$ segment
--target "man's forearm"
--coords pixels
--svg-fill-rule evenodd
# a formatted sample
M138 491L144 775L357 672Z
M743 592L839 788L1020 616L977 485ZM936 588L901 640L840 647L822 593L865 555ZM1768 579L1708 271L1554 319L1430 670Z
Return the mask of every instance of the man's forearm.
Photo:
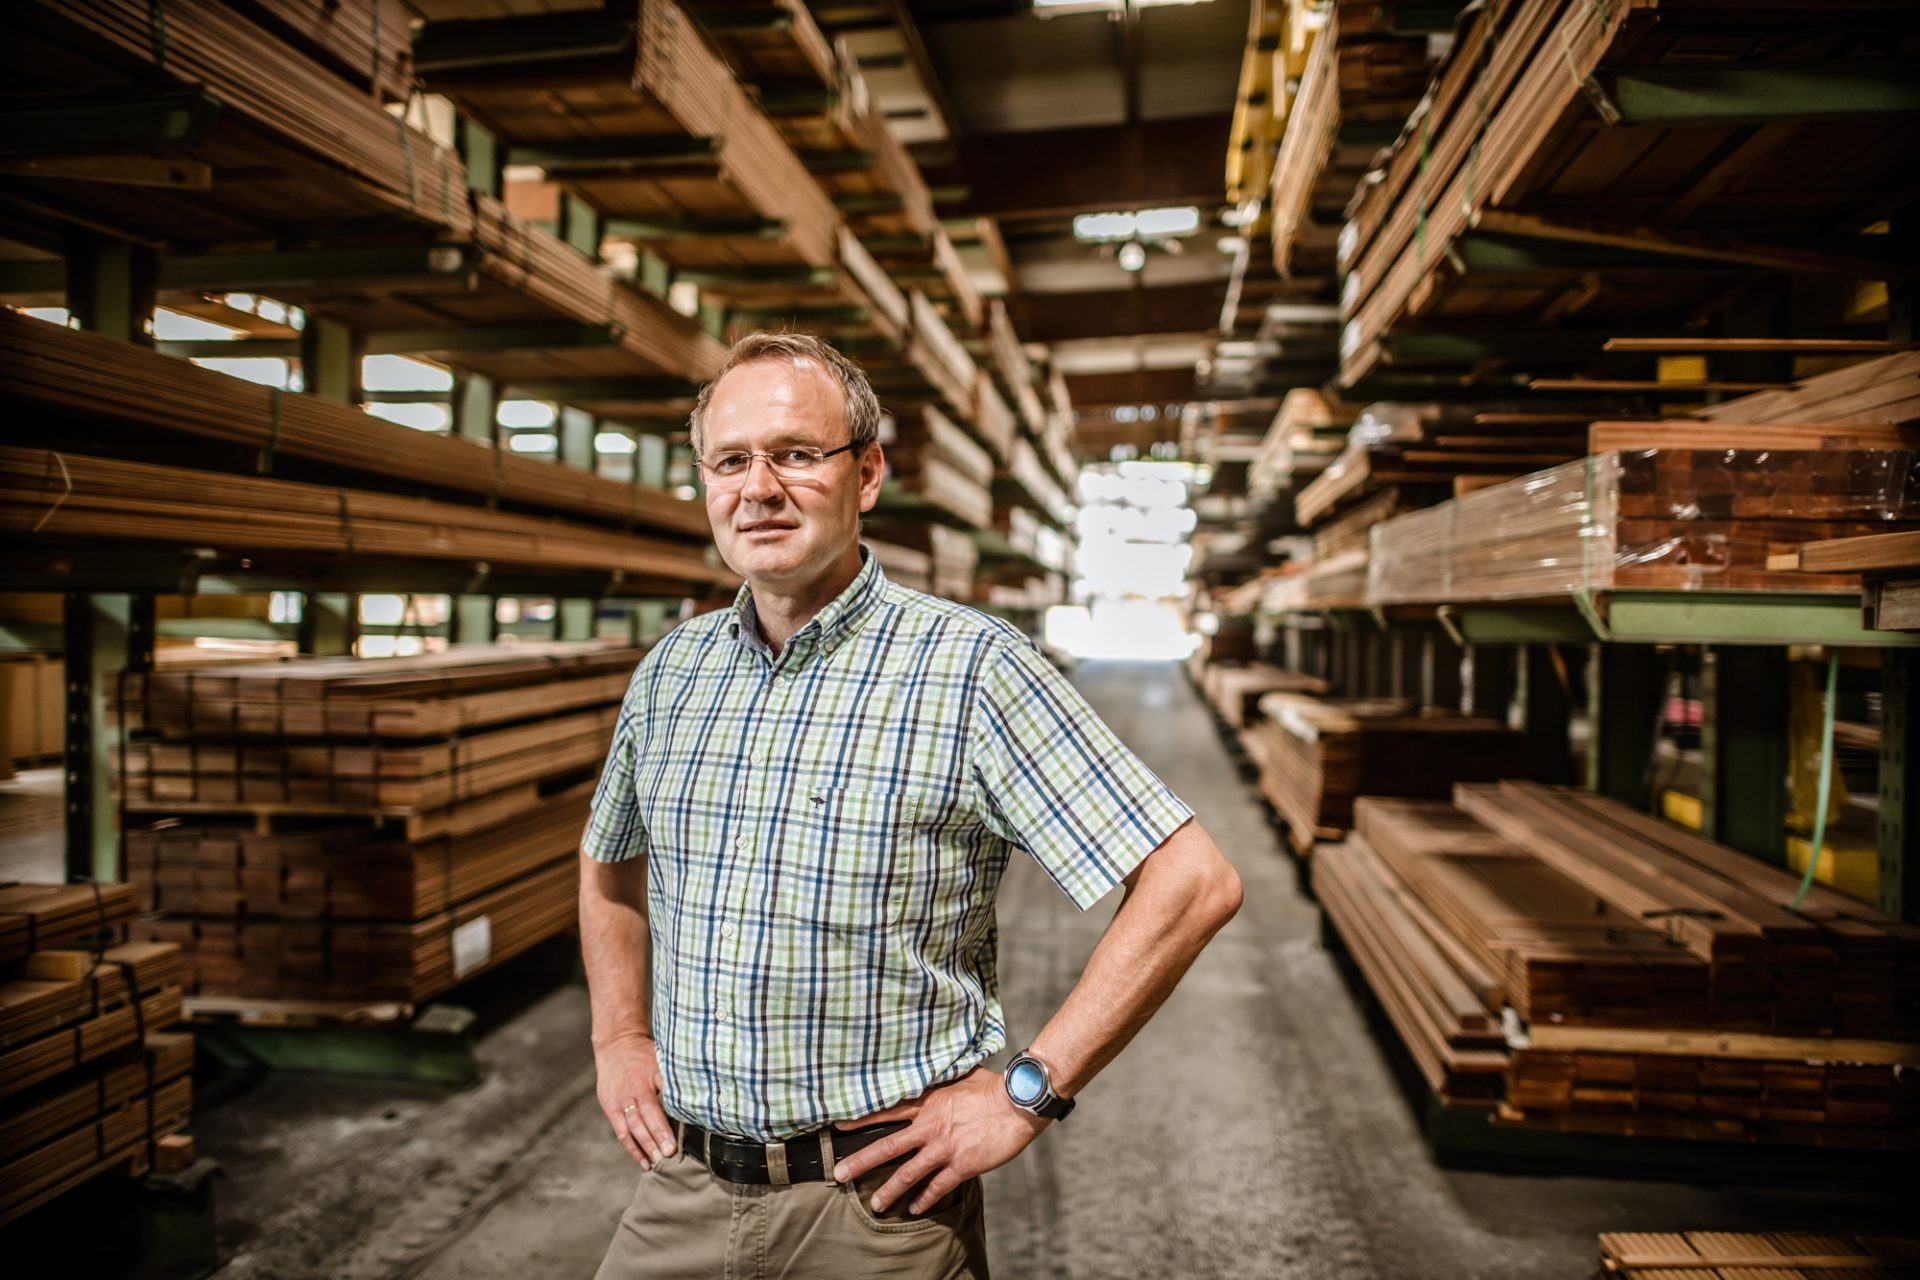
M1127 1045L1169 996L1201 950L1238 909L1241 899L1240 879L1196 821L1189 821L1145 860L1127 882L1126 896L1068 998L1031 1044L1031 1050L1051 1067L1056 1091L1068 1097L1078 1092Z
M649 975L649 937L646 896L645 856L621 863L602 863L582 855L579 911L583 962L589 989L593 1042L599 1046L634 1034L651 1035L648 1013Z

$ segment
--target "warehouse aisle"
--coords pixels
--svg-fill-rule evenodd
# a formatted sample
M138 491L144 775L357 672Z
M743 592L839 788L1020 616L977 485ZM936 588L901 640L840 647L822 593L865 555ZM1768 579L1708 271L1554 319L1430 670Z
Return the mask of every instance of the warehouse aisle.
M1097 708L1192 805L1246 878L1247 903L1141 1038L1085 1094L1076 1115L987 1182L991 1257L999 1280L1104 1280L1109 1277L1437 1280L1543 1280L1591 1275L1600 1229L1889 1226L1899 1205L1802 1193L1439 1171L1427 1157L1408 1109L1332 961L1317 942L1317 910L1295 888L1292 869L1178 666L1091 664L1074 676ZM226 1163L221 1232L234 1257L222 1277L425 1277L429 1280L526 1280L590 1275L636 1176L594 1107L584 992L569 984L504 1020L485 1038L486 1083L462 1095L399 1095L390 1087L276 1078L195 1120L202 1147ZM1029 863L1017 862L1002 900L1002 982L1014 1035L1030 1036L1065 993L1111 911L1111 902L1082 917Z

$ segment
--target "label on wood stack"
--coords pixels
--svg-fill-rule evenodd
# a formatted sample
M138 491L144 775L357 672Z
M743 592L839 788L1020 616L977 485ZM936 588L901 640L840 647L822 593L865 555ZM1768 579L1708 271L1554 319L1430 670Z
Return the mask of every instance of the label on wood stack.
M487 966L490 960L492 945L490 916L484 915L454 929L452 937L453 976L457 982Z

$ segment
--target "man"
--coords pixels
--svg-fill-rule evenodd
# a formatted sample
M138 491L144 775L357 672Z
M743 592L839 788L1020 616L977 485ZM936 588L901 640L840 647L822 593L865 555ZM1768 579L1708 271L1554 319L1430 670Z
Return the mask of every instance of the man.
M696 617L663 637L634 673L583 842L581 920L601 1106L616 1137L645 1171L598 1274L602 1277L986 1276L979 1175L1015 1158L1145 1023L1240 900L1239 879L1187 810L1105 727L1019 631L981 613L889 584L858 541L859 517L876 503L883 472L878 405L863 373L823 342L793 334L756 334L739 342L694 409L692 432L718 550L746 581L732 609ZM981 1064L1007 1042L996 992L993 900L1011 851L1030 854L1083 910L1123 883L1126 896L1073 991L1004 1078Z

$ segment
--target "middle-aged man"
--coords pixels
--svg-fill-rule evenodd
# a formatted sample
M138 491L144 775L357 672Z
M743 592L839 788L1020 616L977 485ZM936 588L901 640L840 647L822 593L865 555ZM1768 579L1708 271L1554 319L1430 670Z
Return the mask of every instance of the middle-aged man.
M599 1271L600 1277L983 1277L987 1274L979 1176L1016 1158L1135 1035L1241 901L1239 879L1183 803L1125 748L1019 631L982 613L890 584L857 535L883 481L878 405L863 373L824 342L793 334L757 334L740 341L696 405L691 425L717 548L746 582L732 608L686 621L650 650L632 678L583 842L581 921L601 1109L643 1174ZM1083 910L1124 884L1120 906L1067 999L1002 1075L982 1065L1007 1042L996 977L995 897L1011 852L1026 853Z

